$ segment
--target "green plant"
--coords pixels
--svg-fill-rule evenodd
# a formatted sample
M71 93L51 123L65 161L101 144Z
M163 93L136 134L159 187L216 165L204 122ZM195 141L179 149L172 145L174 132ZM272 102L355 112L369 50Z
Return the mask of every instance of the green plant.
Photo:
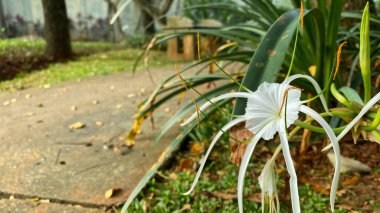
M329 93L336 57L339 24L344 0L331 1L328 10L324 0L318 0L318 8L311 8L311 1L306 1L306 7L303 27L298 28L299 13L298 9L293 9L280 16L281 10L267 1L259 0L257 1L244 1L245 5L239 6L220 4L207 4L202 7L212 7L231 11L249 19L255 18L255 22L246 22L230 27L209 30L199 29L190 30L183 32L160 35L155 44L160 44L174 37L192 33L198 33L216 36L234 42L227 44L216 53L211 56L192 65L187 66L179 72L183 74L198 65L211 65L210 74L191 75L184 77L188 83L189 88L223 79L232 79L233 83L229 84L229 87L218 87L197 99L197 105L203 97L207 101L218 93L227 93L233 88L238 88L236 82L242 82L240 89L247 88L253 92L263 81L272 82L283 79L289 71L295 74L305 73L313 77L323 86L327 102L332 100ZM154 110L167 100L185 91L180 81L176 79L176 75L174 74L161 83L149 98L138 108L135 127L140 125L142 120L149 116ZM193 108L192 102L182 108L159 132L156 141L178 120ZM176 139L164 154L166 158L175 150L190 131L196 126L196 121L185 128L180 137ZM143 178L136 189L131 195L126 204L126 207L152 176L159 167L155 167ZM229 64L237 62L248 65L243 79L239 72L227 72ZM239 116L245 108L245 102L238 99L235 107L234 114ZM307 122L296 121L296 125L313 131L322 132L319 128L307 124ZM305 82L299 81L296 85L309 93L320 95L313 92L312 87ZM334 85L339 88L343 86L341 73L339 73ZM344 119L351 116L355 116L355 111L344 113L340 117ZM208 113L216 112L217 107L228 102L221 102L212 107ZM224 77L211 77L221 75L211 68L216 68L222 73ZM341 132L344 128L333 129L335 133ZM128 136L133 136L138 127L134 129ZM222 61L226 62L224 66L217 65ZM158 166L162 163L165 158L160 158ZM133 137L128 137L128 140L133 140ZM356 112L361 110L356 108Z

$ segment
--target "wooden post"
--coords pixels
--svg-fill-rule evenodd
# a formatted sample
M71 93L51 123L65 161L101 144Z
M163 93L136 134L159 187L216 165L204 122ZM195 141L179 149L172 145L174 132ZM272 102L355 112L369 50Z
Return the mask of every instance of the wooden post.
M182 58L188 60L193 60L194 58L194 36L192 35L187 35L183 37L183 54L182 56L179 52L179 47L178 40L180 39L175 38L168 40L167 55L169 59L176 60ZM192 28L193 26L193 21L185 17L173 16L167 18L167 26L165 27L172 28ZM167 30L167 32L180 32L181 30L179 29L177 30Z

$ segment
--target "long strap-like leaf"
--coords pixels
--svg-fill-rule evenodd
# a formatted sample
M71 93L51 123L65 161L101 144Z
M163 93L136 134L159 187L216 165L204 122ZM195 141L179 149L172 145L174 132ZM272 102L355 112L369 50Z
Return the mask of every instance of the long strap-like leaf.
M280 69L294 34L297 28L299 17L299 10L295 9L288 12L279 17L270 28L267 33L262 39L251 60L244 78L242 84L252 91L255 91L260 84L265 81L270 82L274 82ZM234 114L239 115L244 113L246 105L246 100L238 98L234 110Z

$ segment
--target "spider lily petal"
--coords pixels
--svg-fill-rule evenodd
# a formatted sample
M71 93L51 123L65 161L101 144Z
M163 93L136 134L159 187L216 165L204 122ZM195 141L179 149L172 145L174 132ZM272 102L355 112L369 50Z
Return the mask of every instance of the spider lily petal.
M312 109L306 106L303 105L300 107L300 111L310 116L311 117L321 125L325 130L331 142L335 155L335 163L336 161L334 175L330 192L330 203L331 211L334 212L334 208L336 193L339 181L341 163L340 154L340 150L338 142L338 140L332 129L326 121L316 112Z
M275 170L275 158L278 156L275 154L272 158L267 161L258 179L261 190L262 208L262 213L266 212L267 208L269 211L269 213L275 212L275 213L279 212L279 208L280 208L276 183L277 181L277 174ZM268 207L265 207L267 203Z
M246 111L245 115L250 118L246 123L246 128L255 134L268 124L273 127L266 130L263 136L263 140L269 140L273 138L276 132L280 131L280 126L284 124L284 120L286 120L286 126L289 127L298 118L299 108L301 104L300 97L302 93L298 90L289 90L290 86L286 84L270 83L265 82L260 85L257 91L253 92L248 99L247 104ZM284 101L284 96L287 92L286 113L282 108Z
M214 146L223 133L228 130L235 125L242 122L246 120L246 117L242 116L233 120L223 127L216 135L210 145L205 155L201 161L201 163L191 187L184 195L188 195L192 192L196 185L202 172L205 165L206 161Z
M267 125L260 131L256 134L248 145L245 152L244 153L242 161L240 166L238 179L238 183L237 192L238 199L239 213L243 213L243 194L244 178L248 165L248 164L253 152L256 145L265 132L265 131L271 127L270 125Z
M299 78L303 78L309 81L314 87L318 95L319 94L321 95L319 96L322 104L325 110L325 111L329 113L329 112L326 101L320 87L316 81L315 81L313 77L306 75L300 74L297 74L290 76L284 80L283 84L289 84L294 80L295 80ZM308 102L306 101L308 100L304 101L302 102L304 103Z
M379 93L376 95L366 104L364 106L357 116L349 123L346 127L337 137L338 141L344 137L355 125L379 100L380 102L380 93ZM325 151L329 149L333 146L332 142L321 151Z
M249 98L250 93L244 92L238 92L234 93L230 93L221 95L217 97L213 98L209 101L202 105L199 109L201 111L205 110L206 108L210 106L215 102L225 99L234 98ZM192 114L185 122L180 125L183 126L184 126L188 124L196 118L197 118L197 114L196 112Z
M288 172L289 172L290 178L289 182L290 186L291 199L293 212L298 213L300 212L300 207L298 189L297 177L295 169L293 163L287 138L285 127L282 127L281 131L279 132L282 148L283 154Z

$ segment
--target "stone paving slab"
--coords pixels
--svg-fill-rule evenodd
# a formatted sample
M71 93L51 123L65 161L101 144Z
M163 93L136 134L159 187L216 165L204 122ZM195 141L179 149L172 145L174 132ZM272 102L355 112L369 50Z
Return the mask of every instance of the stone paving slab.
M99 206L117 205L124 202L139 180L156 160L178 131L174 129L158 144L153 146L150 140L155 132L148 121L143 126L144 135L138 137L135 147L130 150L119 145L124 143L119 140L119 136L125 136L125 131L131 127L136 105L147 96L154 87L145 72L135 76L129 73L121 73L107 76L102 76L84 80L80 82L68 82L47 88L37 88L25 90L0 96L0 154L0 193L25 195L31 197L38 197L46 199L70 201ZM158 127L175 112L176 105L175 101L163 107L171 110L164 113L156 113L155 120ZM171 67L154 70L157 80L162 79L172 72ZM104 195L107 190L112 188L117 189L119 193L107 200ZM81 129L69 129L69 125L79 121L87 125ZM146 89L144 94L139 96L140 88ZM102 126L95 125L97 121L103 122ZM0 209L4 208L2 200L0 204ZM74 105L76 110L71 110Z

